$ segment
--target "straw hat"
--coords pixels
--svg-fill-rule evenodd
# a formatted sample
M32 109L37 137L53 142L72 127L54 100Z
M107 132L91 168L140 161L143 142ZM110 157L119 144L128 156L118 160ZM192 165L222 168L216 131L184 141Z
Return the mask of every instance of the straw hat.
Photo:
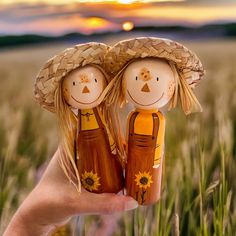
M182 45L176 42L167 39L151 37L140 37L142 38L137 38L121 41L112 47L107 53L105 61L105 65L108 71L114 75L115 75L128 63L133 60L139 58L153 57L162 58L174 62L179 73L182 73L183 78L185 78L187 82L192 88L202 79L204 74L204 70L201 62L197 56L191 51Z
M110 47L101 43L87 43L85 44L79 44L72 48L68 48L59 54L50 59L43 67L40 71L37 77L36 76L35 88L34 92L36 101L43 107L52 112L55 112L54 101L54 96L56 89L63 78L67 74L76 68L90 64L94 64L103 66L104 62L104 57Z

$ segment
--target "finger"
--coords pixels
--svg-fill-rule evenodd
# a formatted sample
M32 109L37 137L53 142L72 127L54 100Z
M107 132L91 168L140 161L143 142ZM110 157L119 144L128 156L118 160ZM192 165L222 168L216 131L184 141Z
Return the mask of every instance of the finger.
M130 210L136 208L138 205L136 201L132 198L127 196L119 196L115 194L108 194L110 193L100 194L90 193L82 188L80 194L76 189L68 180L63 173L61 168L58 163L58 159L60 154L58 150L57 150L52 159L39 185L40 188L46 189L47 196L49 195L53 196L53 203L57 202L59 206L60 205L67 205L67 211L76 214L86 214L84 213L93 214L111 214L115 212L120 212Z
M121 196L114 194L110 193L96 194L85 191L83 191L78 198L78 202L76 202L74 207L75 211L75 214L81 213L84 214L86 213L91 214L112 214L114 213L126 211L134 209L138 207L138 203L133 198L126 196Z

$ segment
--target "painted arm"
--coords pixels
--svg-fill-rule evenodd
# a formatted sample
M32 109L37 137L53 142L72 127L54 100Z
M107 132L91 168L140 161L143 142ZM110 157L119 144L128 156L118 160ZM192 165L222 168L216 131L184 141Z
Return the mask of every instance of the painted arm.
M155 151L154 164L153 168L158 168L160 164L164 154L164 146L165 128L165 118L161 112L158 112L157 114L159 118L159 128L157 138L156 148Z
M110 148L111 148L111 152L114 154L116 154L116 146L111 134L107 126L106 125L109 140Z
M130 112L127 118L126 129L126 137L125 135L126 139L126 144L125 149L126 147L126 153L128 153L128 143L129 135L130 121L131 117L135 111L131 111L133 112Z

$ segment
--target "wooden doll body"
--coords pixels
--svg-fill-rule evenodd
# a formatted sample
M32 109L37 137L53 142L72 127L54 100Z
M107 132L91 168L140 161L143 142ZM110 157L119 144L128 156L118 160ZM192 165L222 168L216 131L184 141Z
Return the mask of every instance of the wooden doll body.
M124 184L123 177L123 170L115 155L115 145L112 139L105 121L100 111L99 105L102 103L103 95L102 97L103 92L107 85L104 74L97 68L93 66L87 66L75 70L64 79L63 87L63 91L66 102L73 108L73 112L77 115L77 136L75 141L76 145L76 160L75 160L79 173L82 185L88 191L96 193L103 193L107 192L112 193L117 193L122 189Z
M148 59L140 59L131 63L126 69L124 73L124 88L126 88L125 94L128 101L133 104L136 109L129 117L127 122L128 126L127 133L127 160L125 176L125 183L127 195L131 196L137 200L139 204L143 205L155 203L159 200L161 191L162 162L163 162L165 123L164 117L158 109L167 104L173 94L175 85L173 72L167 62L161 59L146 58Z
M116 193L120 191L123 187L123 179L122 170L121 166L112 152L116 151L115 150L115 144L108 131L105 122L97 108L80 110L79 111L79 130L78 137L77 141L78 159L76 160L78 169L81 177L82 185L89 191L97 193L108 192L112 192Z
M156 110L147 110L137 109L129 115L128 124L129 122L127 133L128 131L128 151L126 171L126 188L127 194L131 196L139 202L139 204L149 204L154 203L159 200L160 196L161 187L162 165L162 160L165 126L165 122L164 117L161 112L159 112Z

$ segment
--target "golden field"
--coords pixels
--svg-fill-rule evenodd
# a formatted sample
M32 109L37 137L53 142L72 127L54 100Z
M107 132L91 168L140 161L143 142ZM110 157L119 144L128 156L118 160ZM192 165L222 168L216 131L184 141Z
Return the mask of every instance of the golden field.
M131 213L127 213L116 217L116 223L111 223L114 227L113 235L158 235L162 236L171 235L202 235L206 236L235 235L236 229L236 112L236 40L208 40L210 41L182 42L200 57L207 72L206 79L197 87L196 92L204 110L202 114L196 114L186 117L179 107L167 113L166 151L163 181L162 199L159 203L151 207L142 207ZM55 44L4 50L0 51L0 194L0 199L1 233L10 219L13 213L40 177L45 161L50 160L58 144L58 134L54 115L42 109L34 102L33 95L34 78L45 61L68 46L64 44ZM106 217L87 217L79 218L77 226L81 235L89 235L106 221ZM104 43L115 42L111 39L107 39ZM63 231L61 235L67 235Z

